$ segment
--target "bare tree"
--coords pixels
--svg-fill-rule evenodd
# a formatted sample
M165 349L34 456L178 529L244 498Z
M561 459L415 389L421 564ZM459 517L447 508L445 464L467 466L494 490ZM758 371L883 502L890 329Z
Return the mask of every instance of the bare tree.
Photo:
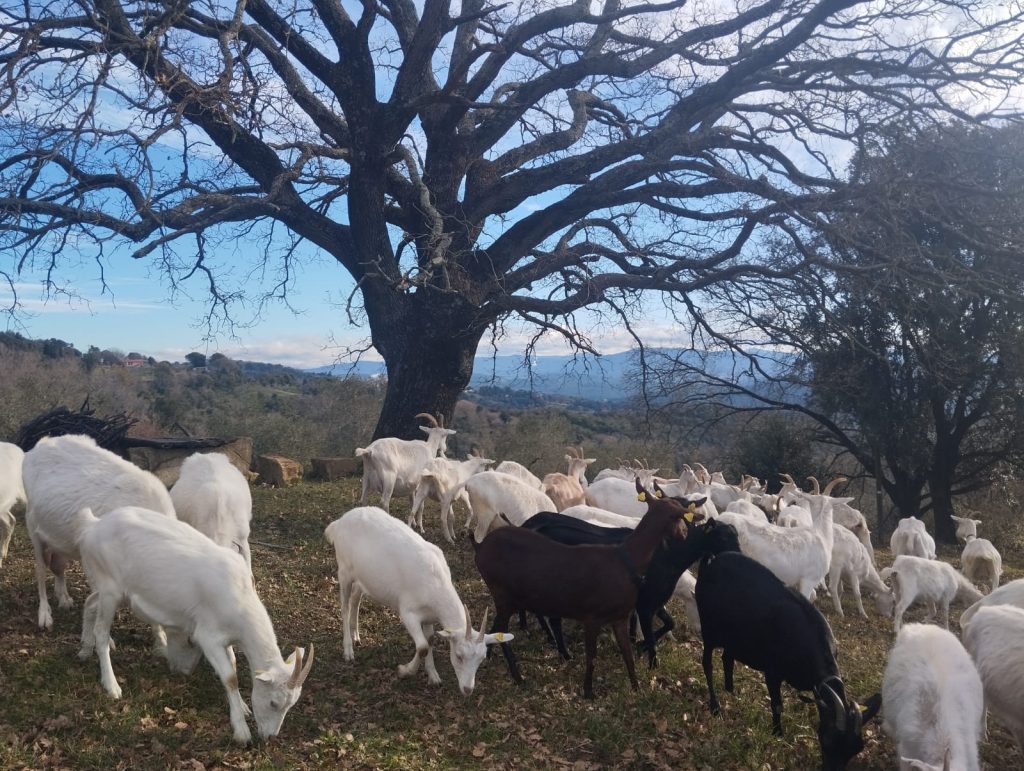
M818 244L838 270L824 270L823 263L799 279L753 288L734 285L721 294L720 315L734 325L727 335L721 322L713 333L731 349L723 358L746 372L745 379L732 372L714 371L703 361L674 357L660 385L687 404L715 402L727 412L781 410L809 416L820 427L822 439L858 461L891 497L902 517L934 512L938 538L955 542L954 497L985 488L1007 469L1024 470L1024 228L1019 215L1024 202L1024 128L1015 125L989 131L955 125L922 132L894 132L888 141L856 158L853 177L870 195L834 220L827 239ZM876 268L883 253L891 259L887 269Z
M594 350L577 313L588 308L624 325L635 319L645 289L668 293L686 304L706 288L741 277L794 275L815 260L798 247L784 261L762 261L758 247L770 234L800 244L842 196L843 183L830 159L898 116L914 113L927 121L968 110L989 118L1024 71L1020 8L959 0L744 0L731 7L720 3L533 0L502 5L409 0L180 2L165 0L59 0L49 3L5 3L0 20L0 212L9 283L33 268L55 282L64 260L94 257L118 242L135 242L134 257L155 259L174 286L198 278L208 283L211 317L227 313L243 288L230 286L217 255L237 253L272 272L271 298L287 292L303 241L331 255L357 281L349 311L366 313L373 346L387 362L388 389L376 434L409 435L417 411L452 413L483 335L515 317L562 336L579 350ZM948 34L933 37L937 17Z

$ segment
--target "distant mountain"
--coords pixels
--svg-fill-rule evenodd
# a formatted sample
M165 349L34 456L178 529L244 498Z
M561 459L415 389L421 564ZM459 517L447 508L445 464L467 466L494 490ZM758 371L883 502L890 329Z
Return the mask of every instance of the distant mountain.
M637 374L639 367L638 352L634 350L595 357L551 356L534 356L527 363L523 356L476 357L470 387L491 386L603 402L621 401L638 393L640 386ZM729 351L706 353L706 364L712 373L749 387L756 385L756 380L746 373L746 363ZM386 371L383 362L361 361L355 364L337 364L320 367L306 371L342 377L353 376L366 378L385 377ZM649 349L647 353L652 362L670 356L681 356L686 363L696 364L701 360L698 352L679 349ZM778 373L787 357L783 354L765 351L768 358L762 359L762 367L771 374Z

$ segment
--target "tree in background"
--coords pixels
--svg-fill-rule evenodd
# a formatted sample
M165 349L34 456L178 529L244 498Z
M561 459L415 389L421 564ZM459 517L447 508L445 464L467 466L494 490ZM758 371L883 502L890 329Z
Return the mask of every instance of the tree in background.
M814 271L802 280L760 286L761 298L735 291L721 306L736 326L729 336L735 356L743 356L759 378L759 387L737 385L737 381L678 361L674 383L688 382L690 399L728 404L739 410L791 410L811 417L821 429L824 439L855 458L883 486L902 516L919 516L932 509L939 539L954 542L953 497L987 487L1008 465L1024 471L1024 221L1024 129L1014 125L991 131L957 125L894 133L884 142L864 150L854 163L854 178L871 194L835 219L828 241L819 245L843 271ZM748 343L772 344L753 355ZM891 267L878 267L882 255L890 257Z
M186 361L194 368L207 367L207 357L203 354L199 352L190 352L185 357Z
M897 118L915 112L925 121L960 113L967 94L998 100L1022 80L1024 41L1013 33L1024 10L993 3L989 13L963 13L960 0L754 0L730 8L716 3L529 0L511 4L394 0L348 4L334 0L171 3L158 0L59 0L6 7L0 25L0 243L13 262L4 268L11 290L33 269L51 279L66 262L105 254L117 242L134 242L136 258L152 257L173 287L198 278L211 295L210 319L223 318L250 287L229 283L233 258L263 262L233 271L247 277L262 270L274 278L262 299L286 297L304 242L333 257L355 282L349 318L365 314L373 345L387 364L388 388L375 435L418 436L413 415L424 410L451 416L482 336L515 318L564 337L578 350L595 351L587 332L594 317L628 325L641 311L645 289L671 294L685 312L710 287L744 278L796 276L815 262L806 247L807 234L842 200L843 181L830 159ZM783 259L761 260L760 244L773 235L793 243ZM947 37L934 37L933 20L940 19Z

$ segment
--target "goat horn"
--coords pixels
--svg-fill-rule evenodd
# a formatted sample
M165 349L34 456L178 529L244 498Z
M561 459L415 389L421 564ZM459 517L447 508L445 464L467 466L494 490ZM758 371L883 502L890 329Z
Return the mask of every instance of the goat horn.
M831 686L823 682L816 692L820 705L831 707L834 714L836 724L836 728L839 733L846 732L847 712L846 706L836 691L831 688Z
M817 495L821 494L820 486L819 482L815 476L809 476L805 478L813 483L813 494Z
M576 449L578 453L578 458L582 460L584 457L584 453L581 445L577 445Z
M442 413L437 413L436 416L437 419L439 424L439 427L444 428L445 426L445 422L444 417Z
M838 484L848 481L847 477L839 476L829 482L823 492L823 494L827 496L830 495L834 487Z
M314 658L315 651L313 643L311 641L308 656L303 656L303 667L297 685L301 686L307 678L311 668Z
M477 642L481 644L484 640L486 633L487 624L489 611L489 607L485 607L485 611L482 617L480 630Z
M431 425L431 427L438 428L440 427L438 423L436 418L432 415L428 413L423 412L415 415L415 418L423 418L428 421Z
M471 638L472 630L470 612L467 605L463 603L466 627L465 628L465 636L468 641Z
M782 473L780 472L778 476L788 483L795 485L795 482L791 475L787 473Z

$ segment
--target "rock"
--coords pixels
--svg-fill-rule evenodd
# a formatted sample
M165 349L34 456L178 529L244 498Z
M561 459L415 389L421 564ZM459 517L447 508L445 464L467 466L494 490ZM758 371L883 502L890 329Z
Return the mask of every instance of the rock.
M128 449L128 459L141 468L155 474L167 487L171 487L178 479L181 465L187 457L196 452L218 452L225 455L240 472L251 482L256 476L250 471L253 455L253 440L249 437L239 437L213 449L188 449L180 448L170 449L147 447L132 447Z
M277 487L285 487L302 478L303 468L299 462L277 454L266 454L257 457L255 467L261 482Z
M361 474L361 461L355 458L335 457L319 457L311 459L312 470L311 478L327 481L333 481Z

